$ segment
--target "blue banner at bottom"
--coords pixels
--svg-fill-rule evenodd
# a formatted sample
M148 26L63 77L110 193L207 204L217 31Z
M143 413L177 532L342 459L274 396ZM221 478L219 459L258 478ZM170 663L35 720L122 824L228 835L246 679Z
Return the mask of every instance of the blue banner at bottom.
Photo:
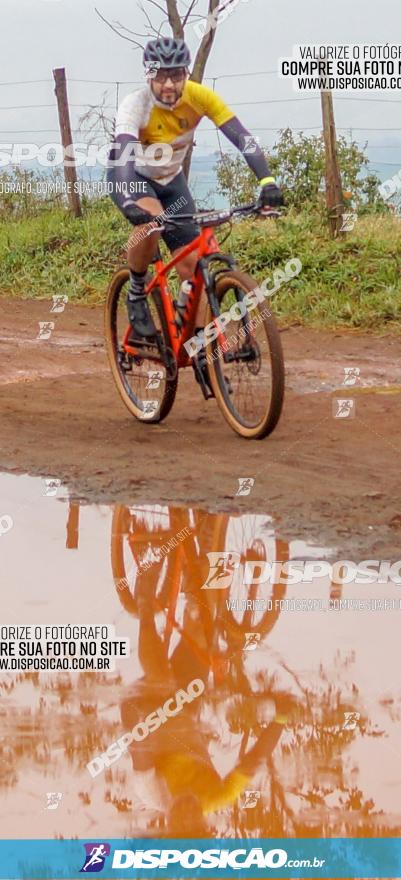
M369 839L362 838L302 839L154 839L43 840L0 840L0 880L37 880L67 878L71 880L93 874L109 878L156 878L161 870L164 878L265 878L378 878L401 878L401 838Z

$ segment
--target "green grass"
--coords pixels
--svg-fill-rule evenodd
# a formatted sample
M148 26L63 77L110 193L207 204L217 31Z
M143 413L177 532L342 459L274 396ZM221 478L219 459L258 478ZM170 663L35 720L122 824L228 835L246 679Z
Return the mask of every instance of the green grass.
M0 290L3 295L22 298L48 298L54 293L66 293L73 302L101 302L104 298L108 280L118 261L125 260L122 251L128 237L130 228L111 203L102 200L85 211L84 219L76 220L63 207L44 211L36 216L0 224Z
M318 214L305 213L291 214L279 221L247 221L236 225L222 249L233 252L241 268L261 283L275 266L282 267L290 257L298 257L304 266L300 275L277 292L272 299L273 311L286 323L296 322L314 327L362 329L380 332L401 332L401 220L389 215L365 215L359 219L353 231L334 241L329 236ZM37 216L0 223L0 294L9 297L48 299L55 293L66 293L72 302L103 302L109 279L116 265L124 261L124 247L131 229L108 199L103 199L86 209L83 220L75 220L62 208L49 209Z
M379 215L361 217L352 232L346 234L339 240L332 240L322 226L317 216L297 214L273 224L273 228L266 229L267 224L254 223L249 230L246 224L237 227L233 236L233 252L241 255L241 266L260 281L276 265L282 266L291 257L300 258L303 267L300 275L289 284L282 286L272 299L273 310L278 317L316 327L332 328L337 327L360 328L384 332L401 332L401 221L395 217Z

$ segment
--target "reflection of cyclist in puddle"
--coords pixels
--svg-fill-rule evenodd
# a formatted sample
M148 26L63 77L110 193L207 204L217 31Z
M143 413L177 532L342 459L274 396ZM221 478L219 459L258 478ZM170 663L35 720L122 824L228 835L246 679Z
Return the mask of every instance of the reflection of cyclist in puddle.
M272 713L272 720L264 727L259 725L257 742L239 759L234 769L222 777L212 762L208 748L210 736L201 728L201 705L204 697L200 697L183 706L180 712L147 736L142 742L131 742L130 751L134 770L142 773L147 792L151 794L157 786L159 809L168 814L168 834L172 836L208 836L207 815L235 803L240 795L249 787L256 771L268 760L279 740L287 720L285 716L286 700L282 696ZM169 658L167 646L160 636L156 626L153 597L160 571L160 565L155 565L144 575L139 575L136 583L140 623L139 636L139 658L145 675L133 687L121 706L121 714L125 729L130 730L180 689L186 689L193 679L201 679L207 689L209 674L208 664L192 650L187 640L182 637ZM194 639L207 657L206 637L200 626L194 596L186 595L183 628L188 636Z

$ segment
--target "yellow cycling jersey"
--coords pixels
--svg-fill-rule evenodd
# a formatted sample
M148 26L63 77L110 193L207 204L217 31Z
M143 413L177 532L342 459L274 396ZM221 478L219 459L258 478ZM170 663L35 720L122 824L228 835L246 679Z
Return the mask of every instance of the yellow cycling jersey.
M182 164L197 126L203 117L207 116L218 128L236 116L220 97L211 89L203 85L187 80L182 95L172 108L167 107L156 100L149 85L128 96L122 101L117 114L115 126L115 135L128 134L138 139L144 148L150 144L163 143L171 145L173 153L170 161L164 165L143 165L138 169L141 175L165 184L169 183L182 169Z
M235 803L242 792L246 789L250 782L249 777L240 771L235 769L230 772L225 778L221 779L211 762L199 761L196 757L182 753L174 753L159 759L157 768L164 778L171 793L174 797L180 794L191 792L199 798L204 815Z

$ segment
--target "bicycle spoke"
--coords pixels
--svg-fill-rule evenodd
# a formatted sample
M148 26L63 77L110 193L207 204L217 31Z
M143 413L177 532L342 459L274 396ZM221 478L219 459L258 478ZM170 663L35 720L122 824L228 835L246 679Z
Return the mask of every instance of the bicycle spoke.
M238 343L228 350L238 358L244 357L247 348L254 352L255 361L237 360L227 363L220 359L219 368L229 382L232 392L230 396L232 405L243 420L250 424L255 424L262 416L268 405L271 394L271 375L269 354L267 350L265 332L263 323L260 323L253 335L249 335L242 344ZM247 315L241 323L231 322L226 327L226 338L238 333L239 329L244 325ZM232 301L232 290L225 293L220 305L221 312L227 311ZM255 375L250 367L258 358L261 363L259 369Z

